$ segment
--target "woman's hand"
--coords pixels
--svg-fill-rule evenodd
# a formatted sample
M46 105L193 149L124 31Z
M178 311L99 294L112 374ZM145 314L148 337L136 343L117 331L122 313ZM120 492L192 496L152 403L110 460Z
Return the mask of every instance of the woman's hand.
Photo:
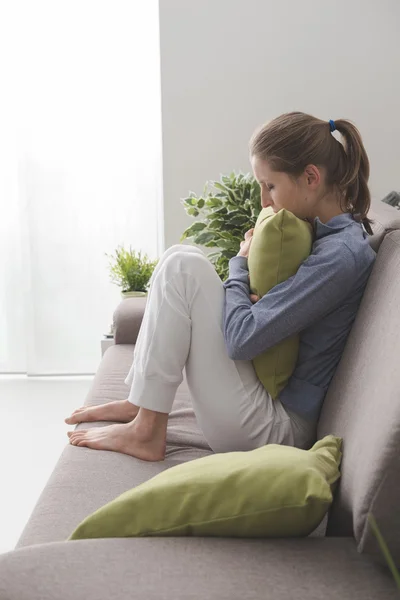
M260 297L258 295L254 294L250 294L250 299L253 304L254 304L260 300ZM248 277L250 283L250 274Z
M237 256L242 256L247 258L252 240L254 231L254 228L251 229L245 233L245 240L240 243L240 250ZM254 304L260 300L260 297L255 294L250 294L250 299L253 304ZM249 275L249 279L250 281L250 277Z
M240 256L248 258L249 251L253 236L254 230L254 228L251 229L245 233L245 239L240 244L240 250L237 256Z

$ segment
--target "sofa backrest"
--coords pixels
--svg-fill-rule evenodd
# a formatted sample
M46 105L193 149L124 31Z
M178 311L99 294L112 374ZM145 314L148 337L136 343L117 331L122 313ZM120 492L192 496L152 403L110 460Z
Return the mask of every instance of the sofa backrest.
M378 255L357 316L340 363L330 386L321 415L318 434L320 438L330 432L343 438L342 476L329 517L327 535L355 536L359 550L370 554L382 562L382 555L368 520L368 514L372 513L397 562L400 566L400 231L395 230L386 234L379 248ZM395 223L398 211L388 207L397 214L393 216Z
M379 200L373 198L369 215L373 222L372 228L374 235L370 237L370 246L377 252L386 234L398 229L400 229L400 211L387 204L386 204Z

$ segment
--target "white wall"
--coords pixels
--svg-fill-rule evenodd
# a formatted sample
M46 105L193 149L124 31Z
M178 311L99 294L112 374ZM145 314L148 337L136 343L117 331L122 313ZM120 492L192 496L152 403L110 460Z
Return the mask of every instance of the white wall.
M201 192L206 179L218 178L220 173L236 169L249 170L247 146L249 137L256 126L286 111L301 110L325 119L350 118L360 128L371 162L371 190L374 195L382 196L391 190L400 188L400 39L399 35L400 7L398 0L301 0L160 0L161 73L162 95L165 238L166 247L178 242L181 233L190 222L179 201L190 190Z

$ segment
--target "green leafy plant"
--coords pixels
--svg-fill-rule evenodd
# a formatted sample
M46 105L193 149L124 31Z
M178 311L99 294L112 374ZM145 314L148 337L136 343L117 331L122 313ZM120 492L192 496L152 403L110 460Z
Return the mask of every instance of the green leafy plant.
M387 563L388 566L394 578L399 591L400 591L400 574L395 564L388 547L379 529L376 521L373 515L369 513L368 520L372 530L377 539L378 543Z
M193 243L205 246L218 248L218 250L210 254L209 257L221 279L225 280L228 275L228 264L230 259L238 253L245 232L254 226L261 209L259 184L252 175L233 172L229 175L222 175L220 181L207 182L202 196L198 196L192 192L182 202L188 215L200 218L182 233L181 241L190 238Z
M112 255L105 254L109 259L109 266L110 278L112 282L122 288L123 292L135 291L146 292L148 287L149 281L158 261L151 261L145 253L143 256L141 252L135 252L130 246L129 251L122 246L119 246Z

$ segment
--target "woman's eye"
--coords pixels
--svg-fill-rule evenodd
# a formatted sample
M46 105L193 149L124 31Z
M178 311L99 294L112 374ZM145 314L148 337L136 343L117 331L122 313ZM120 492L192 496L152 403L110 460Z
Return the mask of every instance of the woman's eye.
M267 187L269 191L273 190L274 189L274 185L268 185Z

